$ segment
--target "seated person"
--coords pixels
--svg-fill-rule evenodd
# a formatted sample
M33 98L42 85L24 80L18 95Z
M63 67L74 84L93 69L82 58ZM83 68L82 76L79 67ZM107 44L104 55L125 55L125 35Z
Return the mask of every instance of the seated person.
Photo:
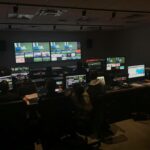
M59 94L55 92L56 86L56 81L54 79L48 78L50 79L47 79L45 86L47 92L47 96L50 97L54 97L58 95Z
M90 112L92 110L92 106L90 101L88 93L86 91L83 86L78 83L75 83L73 86L72 92L71 93L71 97L74 104L78 109L86 112Z
M90 98L92 102L93 104L95 100L100 96L101 96L105 94L105 86L103 82L101 80L97 79L98 75L96 71L92 71L90 74L90 80L89 78L90 81L88 85L88 89L87 90L90 96Z
M0 102L10 102L14 101L19 100L19 99L18 95L14 94L9 91L9 85L7 81L6 80L2 80L4 81L0 82Z

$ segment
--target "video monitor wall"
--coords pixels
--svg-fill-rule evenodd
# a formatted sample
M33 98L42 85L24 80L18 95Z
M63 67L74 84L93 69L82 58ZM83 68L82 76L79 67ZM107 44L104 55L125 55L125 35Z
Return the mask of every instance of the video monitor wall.
M81 59L81 51L80 42L52 42L50 43L51 47L51 60L54 61L72 60L76 60Z
M17 42L19 43L14 43L15 50L16 62L16 63L20 63L37 62L41 62L50 61L50 49L49 42L27 42L29 43L21 42L23 43Z
M125 57L108 57L106 61L106 70L110 71L113 70L121 70L125 69Z
M56 61L73 60L77 60L81 59L81 49L80 42L16 42L15 44L14 42L15 51L16 63L20 63L37 62L43 62Z
M137 65L135 66L128 66L128 78L131 79L132 78L145 77L145 65Z

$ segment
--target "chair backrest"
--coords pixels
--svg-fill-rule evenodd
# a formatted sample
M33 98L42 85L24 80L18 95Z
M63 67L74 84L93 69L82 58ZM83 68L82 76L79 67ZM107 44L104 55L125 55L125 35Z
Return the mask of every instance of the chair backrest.
M4 126L10 128L15 128L19 127L23 125L26 117L25 108L25 107L22 101L18 102L16 102L6 103L0 104L0 126Z
M69 126L69 122L71 117L71 110L68 104L68 102L65 96L60 96L58 97L52 97L48 98L43 101L39 101L39 112L41 115L41 120L43 128L47 129L47 131L52 133L55 134L55 135L65 131L68 126Z

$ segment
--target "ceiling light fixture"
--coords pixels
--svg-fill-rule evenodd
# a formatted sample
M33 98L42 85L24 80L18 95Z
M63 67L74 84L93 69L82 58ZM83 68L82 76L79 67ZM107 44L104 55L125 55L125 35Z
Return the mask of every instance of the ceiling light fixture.
M86 10L82 10L82 17L86 17Z
M19 7L18 9L18 5L15 5L13 8L13 12L16 13L18 13Z
M98 29L100 32L102 30L102 26L99 26Z
M83 26L80 26L80 30L83 30Z
M56 30L56 25L53 25L53 30Z
M8 29L12 29L12 25L9 24L8 27Z
M114 19L116 16L116 12L114 11L113 10L111 18Z

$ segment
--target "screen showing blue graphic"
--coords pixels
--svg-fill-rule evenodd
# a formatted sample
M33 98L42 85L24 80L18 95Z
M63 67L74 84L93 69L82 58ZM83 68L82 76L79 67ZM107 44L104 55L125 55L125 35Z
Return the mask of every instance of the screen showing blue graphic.
M128 77L131 78L144 77L145 75L145 65L137 65L135 66L128 66Z

